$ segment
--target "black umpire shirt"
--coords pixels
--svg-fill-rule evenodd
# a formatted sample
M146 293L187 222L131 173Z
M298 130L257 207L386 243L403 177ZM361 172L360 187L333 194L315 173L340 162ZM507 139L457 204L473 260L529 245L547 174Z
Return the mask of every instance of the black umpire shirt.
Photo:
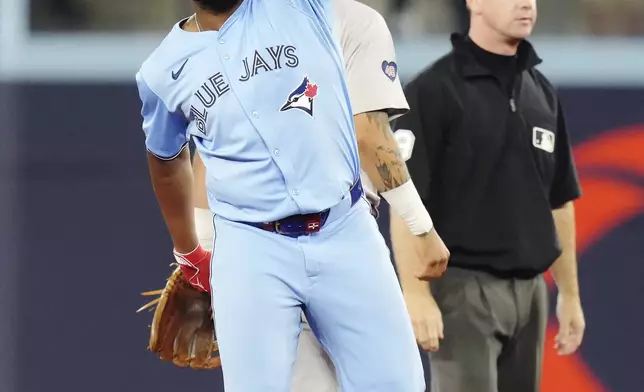
M394 128L411 130L416 138L408 165L411 176L435 224L436 229L451 252L450 265L487 271L503 277L530 278L547 270L561 253L553 218L552 211L579 197L581 193L561 106L554 88L544 76L534 68L541 61L528 41L521 42L516 56L503 56L486 52L464 36L454 33L451 38L453 50L425 70L405 87L411 111L396 121Z

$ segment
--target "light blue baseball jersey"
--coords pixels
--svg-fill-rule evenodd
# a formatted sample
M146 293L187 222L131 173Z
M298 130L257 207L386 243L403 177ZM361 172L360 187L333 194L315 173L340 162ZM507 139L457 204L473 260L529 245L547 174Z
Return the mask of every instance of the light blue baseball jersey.
M180 153L192 136L206 167L209 204L214 213L229 220L253 222L273 221L293 214L318 212L336 205L347 193L360 174L359 158L349 97L345 81L342 55L333 33L333 0L245 0L219 31L187 32L181 28L183 21L174 26L165 39L143 64L136 77L142 105L143 127L147 149L161 159L172 159Z

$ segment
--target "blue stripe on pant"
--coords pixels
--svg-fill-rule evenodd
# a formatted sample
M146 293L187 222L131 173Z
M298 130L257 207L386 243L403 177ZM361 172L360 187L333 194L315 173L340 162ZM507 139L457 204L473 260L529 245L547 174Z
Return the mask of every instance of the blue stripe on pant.
M361 200L345 215L326 225L319 234L293 239L240 223L231 222L215 217L216 240L212 263L213 304L226 392L289 392L300 329L300 312L303 305L309 321L334 362L343 392L425 392L423 370L409 319L387 248L366 202Z

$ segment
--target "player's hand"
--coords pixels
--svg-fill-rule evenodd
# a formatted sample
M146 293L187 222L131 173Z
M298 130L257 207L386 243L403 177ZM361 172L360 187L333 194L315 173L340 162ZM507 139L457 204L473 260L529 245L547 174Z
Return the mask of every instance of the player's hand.
M174 257L182 271L184 276L193 287L203 292L209 293L211 292L210 281L210 270L211 252L207 251L199 244L196 249L186 254L178 253L175 249L174 253Z
M555 340L555 347L559 355L569 355L573 353L578 349L582 342L585 329L585 320L580 299L578 295L570 296L563 295L559 293L557 300L556 312L559 324L559 330Z
M422 236L416 236L417 242L416 250L418 253L420 264L415 274L416 277L421 280L428 280L440 277L446 270L450 255L451 254L434 228L430 232Z
M439 341L444 338L443 331L443 322L441 312L433 297L428 293L404 293L405 300L412 323L417 342L425 351L437 351L439 348Z

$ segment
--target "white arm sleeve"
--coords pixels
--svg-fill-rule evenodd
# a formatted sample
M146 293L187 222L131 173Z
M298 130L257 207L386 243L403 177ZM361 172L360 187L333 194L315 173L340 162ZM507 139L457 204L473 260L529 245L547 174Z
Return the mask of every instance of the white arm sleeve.
M209 209L205 209L195 208L194 213L196 233L198 238L199 243L205 250L212 251L215 236L213 218L213 214Z

